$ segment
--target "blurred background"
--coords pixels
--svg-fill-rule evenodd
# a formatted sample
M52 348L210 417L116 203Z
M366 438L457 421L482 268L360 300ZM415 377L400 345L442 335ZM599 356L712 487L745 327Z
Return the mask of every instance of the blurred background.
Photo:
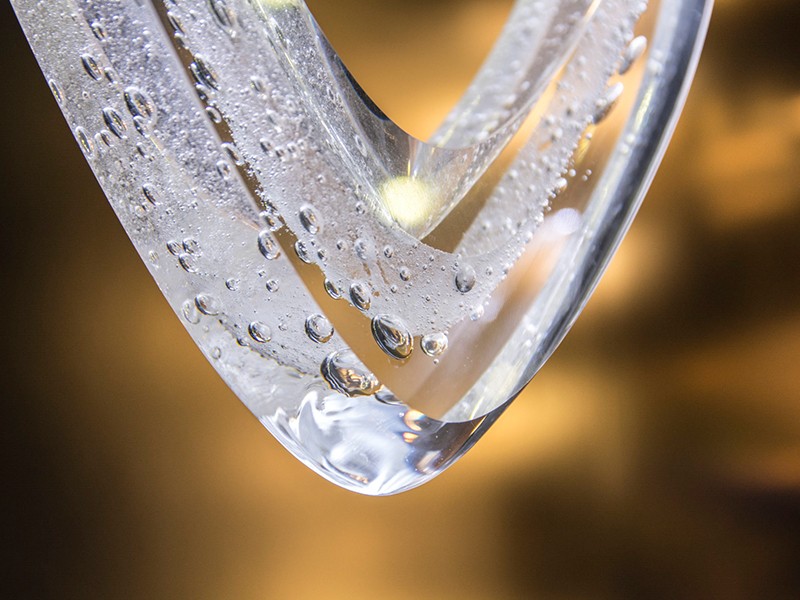
M276 598L787 599L800 597L800 50L800 3L796 0L717 0L707 46L683 119L640 215L583 316L547 366L474 450L445 474L423 488L395 497L374 500L343 491L315 476L280 447L219 380L170 311L117 222L70 135L6 2L0 6L3 137L0 237L0 286L5 323L2 341L3 406L2 583L23 598ZM416 134L429 132L464 88L505 20L509 0L315 0L309 4L357 77L390 115Z

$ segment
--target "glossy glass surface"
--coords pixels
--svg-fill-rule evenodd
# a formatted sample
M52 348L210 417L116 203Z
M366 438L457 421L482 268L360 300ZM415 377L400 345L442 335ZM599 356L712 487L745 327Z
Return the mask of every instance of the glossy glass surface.
M629 223L660 158L693 71L710 3L686 1L518 2L495 49L462 100L429 141L417 140L392 123L365 95L328 44L305 5L299 2L86 2L59 0L47 4L14 0L14 6L56 98L114 208L158 284L205 355L253 413L299 458L339 485L370 494L392 493L418 485L440 472L474 443L553 351L579 311Z

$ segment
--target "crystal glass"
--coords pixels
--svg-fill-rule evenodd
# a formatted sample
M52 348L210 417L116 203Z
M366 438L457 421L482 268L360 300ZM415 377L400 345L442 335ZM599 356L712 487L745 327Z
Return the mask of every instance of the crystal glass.
M114 209L161 290L211 364L266 428L299 459L328 479L351 490L374 495L396 493L429 480L465 454L549 357L583 306L636 211L666 146L694 70L711 7L711 0L517 0L499 40L471 85L429 141L419 140L403 131L371 101L339 58L301 0L11 0L61 110Z

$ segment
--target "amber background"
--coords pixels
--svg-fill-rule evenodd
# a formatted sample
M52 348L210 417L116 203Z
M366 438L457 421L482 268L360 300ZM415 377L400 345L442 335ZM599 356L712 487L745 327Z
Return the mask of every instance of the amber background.
M594 298L556 356L472 453L432 484L398 497L374 500L339 490L313 474L282 450L223 385L171 313L116 221L70 135L5 2L2 7L2 205L0 234L3 318L2 351L2 584L21 598L281 598L784 599L800 597L800 67L800 3L795 0L718 0L705 55L684 118L644 207ZM318 0L312 5L353 69L388 112L416 131L428 131L468 79L503 18L507 2ZM436 38L452 10L457 14L446 37Z

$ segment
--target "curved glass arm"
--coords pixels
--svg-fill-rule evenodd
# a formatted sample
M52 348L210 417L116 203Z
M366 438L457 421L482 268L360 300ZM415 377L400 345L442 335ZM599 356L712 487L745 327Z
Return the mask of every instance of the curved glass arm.
M386 494L413 487L441 472L473 444L547 359L573 322L627 228L661 158L696 65L711 6L711 0L518 0L497 44L467 92L429 141L415 139L393 123L366 95L333 50L302 0L11 0L17 15L69 124L119 218L162 291L204 354L252 412L301 460L334 482L363 493Z

